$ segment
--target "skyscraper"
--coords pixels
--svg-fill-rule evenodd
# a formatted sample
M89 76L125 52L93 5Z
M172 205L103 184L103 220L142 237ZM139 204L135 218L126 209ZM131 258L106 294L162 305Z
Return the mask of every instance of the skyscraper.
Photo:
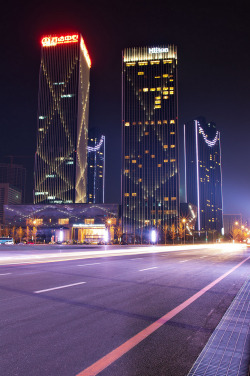
M43 37L41 41L41 60L39 80L37 146L35 157L35 180L34 203L82 203L87 202L87 149L88 127L89 95L89 78L91 62L84 40L80 34L52 35Z
M88 178L87 191L88 203L104 203L105 181L105 136L101 134L100 130L96 128L89 129L88 146Z
M205 118L201 117L184 124L185 181L186 201L196 205L197 209L197 215L196 230L201 231L216 230L221 233L223 227L222 204L222 187L221 164L221 154L220 133L216 128L215 123L211 122L207 124Z
M123 149L122 164L122 211L123 231L127 233L142 233L143 229L155 227L162 228L173 223L177 226L179 210L179 178L178 155L178 137L177 66L177 48L172 45L165 46L132 48L123 50L123 59L122 74L123 78L122 99L122 145Z

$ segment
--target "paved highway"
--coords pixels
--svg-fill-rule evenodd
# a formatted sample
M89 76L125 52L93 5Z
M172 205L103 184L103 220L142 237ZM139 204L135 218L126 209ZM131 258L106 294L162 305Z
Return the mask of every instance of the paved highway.
M18 246L1 247L0 260L0 339L0 374L6 376L45 376L97 375L106 376L186 376L191 367L249 274L249 249L231 248L226 244L224 248L212 249L187 249L166 253L162 247L159 254L154 249L147 248L148 253L103 257L93 254L100 248L92 248L93 256L89 256L70 259L70 248L50 248ZM62 253L67 251L67 261L52 262L49 253L56 251ZM49 255L42 263L34 257L43 254ZM17 257L22 253L31 259L24 261ZM14 256L16 262L5 263ZM129 247L117 248L120 253Z

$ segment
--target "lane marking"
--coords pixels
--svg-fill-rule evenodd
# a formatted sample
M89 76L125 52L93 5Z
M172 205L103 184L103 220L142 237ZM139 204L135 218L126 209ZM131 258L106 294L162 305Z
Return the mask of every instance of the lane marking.
M42 290L34 291L34 293L38 293L36 294L49 291L61 289L74 286L84 284L87 282L79 282L77 283L76 283L68 285L60 286L52 288Z
M181 263L190 261L188 260L184 260L180 261Z
M3 276L13 274L11 273L4 273L0 274L0 276Z
M96 265L102 264L100 263L90 263L88 264L84 264L76 265L80 267L83 266Z
M157 267L150 267L152 268L148 268L139 270L139 271L143 271L159 268Z
M84 370L77 374L76 376L95 376L105 369L149 336L183 310L217 284L238 268L243 264L250 259L250 256L249 256L234 267L196 293L188 299L169 312L134 336L121 345L116 348Z
M143 259L143 257L139 258L133 258L128 260L134 260Z

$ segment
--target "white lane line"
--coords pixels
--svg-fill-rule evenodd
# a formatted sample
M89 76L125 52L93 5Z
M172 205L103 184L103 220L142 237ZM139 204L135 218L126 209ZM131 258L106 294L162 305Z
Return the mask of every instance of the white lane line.
M128 260L133 260L144 259L142 257L140 258L133 258Z
M3 273L1 274L0 275L0 276L9 275L12 273Z
M98 265L102 263L90 263L88 264L81 264L76 266L85 266L94 265Z
M60 289L61 289L74 286L82 284L84 284L87 282L81 282L77 283L68 285L60 286L48 289L47 289L36 291L33 292L38 294L39 293L55 290Z
M143 271L159 268L157 267L150 267L152 268L148 268L140 270L138 271Z
M186 262L188 262L188 260L184 260L180 261L181 263Z

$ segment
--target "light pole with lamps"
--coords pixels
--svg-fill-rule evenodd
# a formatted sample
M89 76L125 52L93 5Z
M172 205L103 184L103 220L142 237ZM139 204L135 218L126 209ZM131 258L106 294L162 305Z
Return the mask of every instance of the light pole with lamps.
M184 218L183 217L182 222L184 225L184 245L185 243L185 237L186 223L186 219Z

